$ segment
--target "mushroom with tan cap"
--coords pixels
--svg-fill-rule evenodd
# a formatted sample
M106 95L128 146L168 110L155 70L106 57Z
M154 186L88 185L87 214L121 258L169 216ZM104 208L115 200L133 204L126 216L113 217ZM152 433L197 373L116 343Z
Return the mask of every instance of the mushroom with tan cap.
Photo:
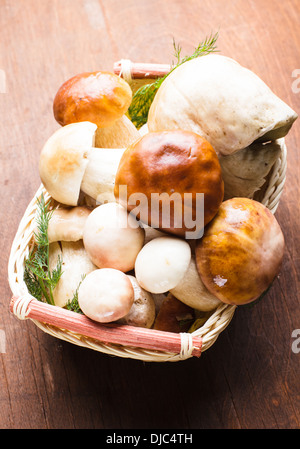
M53 106L54 116L58 123L63 126L76 122L89 121L97 125L97 129L95 139L95 146L106 148L118 148L127 146L139 137L138 131L129 118L125 115L130 105L132 98L132 92L128 83L123 79L113 73L105 71L96 71L92 72L85 72L74 76L62 84L58 90L54 99Z
M100 268L114 268L126 272L133 270L136 258L144 243L145 231L131 214L119 204L115 202L111 202L99 206L94 209L86 220L83 233L83 237L84 245L89 256L95 265Z
M95 133L97 126L92 122L83 122L73 123L60 128L52 134L43 147L40 155L39 164L39 171L41 180L44 186L53 199L65 205L76 206L78 205L79 196L82 191L94 199L100 202L111 201L115 201L114 190L115 175L124 149L95 148Z
M197 268L204 284L209 291L224 303L239 305L249 303L260 297L262 293L268 289L274 279L278 275L284 255L284 239L282 231L274 215L263 205L257 201L246 198L234 198L223 202L217 215L207 227L203 237L196 245L195 253Z
M52 211L48 226L48 239L49 243L60 241L71 241L75 242L83 239L83 229L87 218L91 212L90 208L83 206L76 206L71 208L63 207L58 207Z
M137 193L144 195L147 201L147 205L143 202L141 208L141 221L155 228L163 226L165 217L170 222L170 226L163 227L163 230L184 236L186 232L198 232L198 218L197 203L198 193L205 196L204 217L199 207L205 225L215 215L222 200L224 191L221 169L216 153L209 143L196 134L191 132L178 130L159 133L150 133L136 141L127 148L97 148L93 146L96 125L89 122L78 122L60 128L48 139L41 152L39 164L40 176L45 188L54 199L66 205L77 205L80 191L82 191L100 203L117 200L131 211L134 208L127 199ZM160 201L160 195L167 195L163 199L164 206L158 210L159 216L155 223L151 222L152 197L156 191ZM121 194L120 186L127 186L127 197ZM186 195L191 195L191 199L186 202ZM166 217L169 204L171 212ZM173 204L174 193L177 199ZM150 215L150 223L146 223Z
M118 270L111 268L102 268L94 271L87 275L80 285L78 292L78 303L83 313L91 319L102 323L106 323L118 320L128 314L133 304L134 298L134 290L131 282L126 274Z

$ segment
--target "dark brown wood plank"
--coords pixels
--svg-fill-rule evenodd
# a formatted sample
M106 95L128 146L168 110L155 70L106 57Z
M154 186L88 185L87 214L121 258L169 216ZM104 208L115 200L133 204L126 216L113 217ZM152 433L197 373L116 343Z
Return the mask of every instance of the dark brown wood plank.
M300 69L299 1L295 0L237 0L231 3L220 0L187 1L175 0L63 0L0 0L0 68L6 73L6 93L0 93L0 174L1 196L0 259L0 330L5 331L5 353L0 354L0 428L12 429L23 428L105 428L147 428L151 429L168 428L212 428L231 429L266 428L283 429L300 428L299 354L292 351L292 330L300 328L299 279L299 182L300 177L299 160L300 134L298 122L287 137L288 155L288 173L284 193L276 215L283 229L286 241L286 252L281 274L264 300L253 307L240 308L229 326L220 336L217 341L201 358L175 363L149 363L112 357L62 341L44 333L31 322L20 322L9 313L10 291L7 280L7 263L12 240L25 209L40 183L37 168L39 152L46 138L58 127L52 116L52 101L60 84L78 72L101 69L112 70L114 62L122 58L140 61L170 63L173 58L172 38L182 46L184 55L190 53L199 41L211 33L219 30L218 46L222 53L234 58L260 75L278 95L296 110L300 111L300 93L292 90L294 69Z

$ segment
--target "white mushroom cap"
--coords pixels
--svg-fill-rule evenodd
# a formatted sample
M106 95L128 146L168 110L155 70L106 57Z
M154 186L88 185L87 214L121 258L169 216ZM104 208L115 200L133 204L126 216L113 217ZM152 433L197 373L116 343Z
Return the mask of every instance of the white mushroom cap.
M135 277L131 275L127 275L131 282L134 290L134 301L129 313L119 320L118 319L118 323L147 328L151 328L154 322L156 313L155 307L155 303L151 293L143 289L138 283Z
M87 218L84 229L83 238L85 247L91 259L96 266L100 268L114 268L126 272L133 269L137 255L143 246L145 233L144 229L140 227L135 218L124 208L119 204L115 202L101 205L95 208Z
M231 58L218 54L210 54L186 62L171 73L164 81L160 87L151 105L148 117L148 128L150 132L165 130L183 129L193 131L208 140L218 154L227 155L246 147L258 139L265 142L285 136L298 116L292 109L273 93L267 85L253 72L239 64Z
M76 206L78 201L82 179L88 162L87 153L94 145L96 125L90 122L80 122L71 124L60 128L48 139L43 148L40 155L39 166L39 171L42 182L49 194L57 201L63 204Z
M191 251L190 246L186 241L179 238L168 236L156 238L148 242L139 253L136 259L135 266L135 274L138 282L144 289L152 293L161 293L166 292L175 287L183 278L189 266L191 258Z
M88 274L82 282L78 290L78 302L81 309L84 314L93 320L104 323L115 321L126 315L131 309L134 299L134 290L128 276L121 271L109 268L98 269Z
M50 244L49 255L49 266L51 271L55 268L58 260L58 256L61 256L62 260L62 274L58 283L53 292L54 301L56 306L64 307L69 301L71 301L83 277L97 268L90 260L84 248L82 240L75 242L54 242Z
M48 230L48 237L49 243L60 241L72 241L74 242L83 239L83 230L85 222L88 216L91 212L90 208L82 206L76 206L78 207L68 208L61 207L54 210L49 221Z

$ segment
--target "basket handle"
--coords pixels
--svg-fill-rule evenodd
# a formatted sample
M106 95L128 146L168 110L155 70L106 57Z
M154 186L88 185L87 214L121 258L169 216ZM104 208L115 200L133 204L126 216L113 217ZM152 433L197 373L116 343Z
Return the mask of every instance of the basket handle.
M125 79L154 79L162 77L171 71L171 66L168 64L144 63L133 63L131 60L123 59L114 63L113 70L115 74L121 76Z
M161 351L174 354L180 354L180 358L185 359L191 356L200 357L201 353L202 341L201 337L196 337L189 333L175 333L137 327L112 323L100 324L90 319L86 316L66 309L39 301L28 294L23 296L15 296L11 299L10 306L10 311L20 319L26 319L28 318L57 327L91 338L95 339L106 344L114 344L152 350Z

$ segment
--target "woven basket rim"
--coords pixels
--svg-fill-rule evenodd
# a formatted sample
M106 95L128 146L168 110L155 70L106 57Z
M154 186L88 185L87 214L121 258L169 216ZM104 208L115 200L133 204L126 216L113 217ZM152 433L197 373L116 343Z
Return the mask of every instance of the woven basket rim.
M20 221L19 225L12 244L8 264L8 280L13 295L17 296L21 296L28 293L26 286L23 280L24 268L24 260L28 255L31 242L32 243L34 228L34 221L37 203L37 199L43 193L46 201L52 198L41 184L27 207L23 216ZM41 321L32 320L41 330L57 338L67 341L71 343L114 356L136 359L144 361L179 361L183 359L179 354L173 354L160 351L153 351L111 344L106 344L81 335L40 322ZM191 334L193 336L202 338L202 353L214 344L218 337L229 324L233 317L236 307L232 305L222 304L215 309L205 323ZM271 170L271 175L264 191L264 195L260 202L268 208L273 214L276 212L284 186L286 176L287 158L287 151L284 137L280 140L281 152L277 160ZM192 357L189 354L186 358Z

